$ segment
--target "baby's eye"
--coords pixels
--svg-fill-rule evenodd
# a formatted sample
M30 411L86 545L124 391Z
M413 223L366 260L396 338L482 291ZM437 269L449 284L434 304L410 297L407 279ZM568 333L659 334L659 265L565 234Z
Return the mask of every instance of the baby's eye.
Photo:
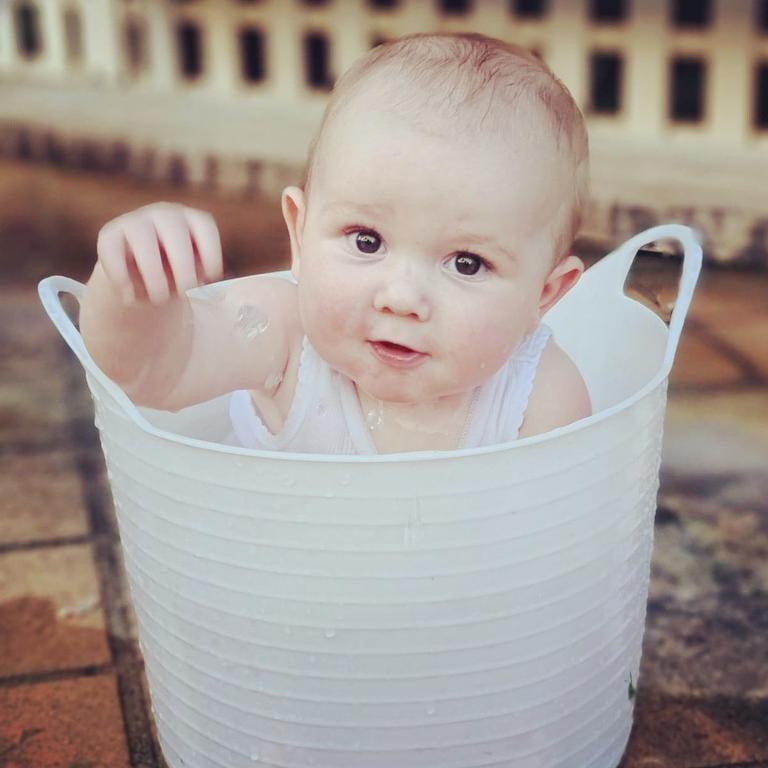
M352 230L347 234L355 236L355 248L361 253L370 255L374 254L378 251L381 244L381 239L376 232L368 230Z
M483 268L489 269L491 267L486 260L479 256L471 253L464 252L453 257L456 270L459 274L466 276L473 276L479 272Z

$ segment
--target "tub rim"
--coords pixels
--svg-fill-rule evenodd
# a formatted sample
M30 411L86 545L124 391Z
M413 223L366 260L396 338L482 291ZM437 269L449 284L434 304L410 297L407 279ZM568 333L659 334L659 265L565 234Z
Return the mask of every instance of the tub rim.
M582 419L540 434L486 446L448 450L426 450L367 455L333 454L267 450L228 445L186 436L157 427L151 423L121 389L96 364L88 352L79 332L61 304L59 293L70 293L79 301L85 289L83 284L64 276L56 275L45 278L38 283L38 292L45 310L64 339L84 367L91 396L95 394L92 379L120 408L131 423L154 438L196 449L232 455L302 463L353 464L379 464L453 460L458 458L480 456L530 447L576 434L627 410L666 383L673 364L684 321L687 314L702 264L701 235L692 228L677 224L667 224L643 230L586 270L609 271L623 297L634 304L667 334L667 345L661 366L646 384L621 401ZM655 240L677 239L683 247L683 261L678 290L669 326L653 311L624 294L624 285L635 256L643 246ZM288 276L288 270L263 274L274 276ZM242 279L235 278L215 284L219 285Z

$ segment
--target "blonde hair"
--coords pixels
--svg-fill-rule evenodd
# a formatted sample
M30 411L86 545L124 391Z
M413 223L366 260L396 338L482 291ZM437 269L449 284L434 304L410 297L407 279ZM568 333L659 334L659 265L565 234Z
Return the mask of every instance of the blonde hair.
M308 202L314 173L324 134L333 121L358 94L374 85L389 109L404 114L422 130L434 130L446 119L451 134L475 135L487 129L502 135L509 131L511 115L530 109L542 116L559 153L571 164L573 179L571 194L553 222L554 263L566 257L580 228L589 193L588 140L583 116L568 90L540 58L520 46L476 33L415 33L381 44L356 61L338 80L331 94L318 130L310 146L302 184ZM478 113L484 105L484 112L478 121Z

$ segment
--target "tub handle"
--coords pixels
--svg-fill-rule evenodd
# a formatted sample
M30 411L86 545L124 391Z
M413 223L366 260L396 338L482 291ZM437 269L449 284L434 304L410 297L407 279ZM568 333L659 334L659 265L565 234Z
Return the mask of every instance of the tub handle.
M605 278L608 283L616 286L616 290L623 296L630 269L639 250L650 243L663 239L672 239L680 242L683 249L683 264L678 286L678 290L669 325L667 345L663 364L669 371L673 364L685 320L702 266L702 250L700 233L690 227L678 224L666 224L653 227L634 235L613 252L593 266L600 271L606 270Z
M85 291L85 285L67 277L56 275L41 280L38 285L38 292L42 305L62 337L89 374L93 376L129 417L152 432L152 427L135 405L119 386L106 376L90 355L78 330L64 309L60 299L60 294L64 293L72 295L80 304Z

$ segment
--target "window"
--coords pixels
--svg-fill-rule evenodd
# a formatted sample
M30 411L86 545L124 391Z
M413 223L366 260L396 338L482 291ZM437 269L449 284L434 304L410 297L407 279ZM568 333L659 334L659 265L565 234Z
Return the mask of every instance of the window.
M146 42L147 36L145 19L138 17L130 17L125 21L124 32L125 56L128 70L131 74L135 75L145 69L147 64L147 53Z
M186 79L195 79L202 73L202 46L200 29L194 22L183 22L177 27L178 39L178 50L181 73Z
M590 0L589 9L589 16L592 21L614 23L623 21L626 17L627 13L626 0Z
M42 47L40 32L38 10L36 6L28 2L22 2L15 7L15 27L18 53L24 58L31 59L40 54Z
M757 64L755 71L754 94L754 113L753 117L754 127L759 130L768 130L768 61L762 61Z
M545 15L547 11L547 0L513 0L512 7L513 13L517 16L523 18L539 18Z
M439 0L438 4L439 10L446 14L464 14L470 11L471 7L471 0Z
M83 55L81 20L79 12L73 8L69 8L64 11L63 22L64 22L65 44L65 49L67 62L72 65L77 65L82 61Z
M755 9L755 26L758 31L764 33L768 33L768 0L756 0Z
M621 93L623 73L623 61L620 55L615 53L600 52L591 55L590 70L591 75L590 90L590 109L593 113L602 114L615 114L621 110Z
M672 22L676 27L687 28L702 28L708 26L711 20L711 4L710 0L674 0L672 6Z
M328 40L325 35L318 33L309 33L304 40L305 63L307 83L313 88L330 89L333 83L333 79L330 73L328 64L329 56L329 47Z
M261 80L265 77L264 47L264 39L261 30L254 28L244 28L240 34L241 66L243 78L249 82L257 82Z
M705 64L703 60L694 58L681 57L672 61L670 115L671 119L676 121L695 122L702 120L704 111Z

